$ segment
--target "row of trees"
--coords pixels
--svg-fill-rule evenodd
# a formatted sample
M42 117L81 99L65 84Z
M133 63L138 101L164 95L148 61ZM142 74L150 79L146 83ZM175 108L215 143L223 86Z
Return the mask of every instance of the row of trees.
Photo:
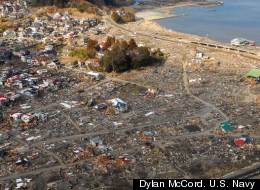
M134 39L128 41L122 40L116 40L115 37L107 37L106 41L103 45L102 50L104 51L104 55L100 61L100 68L97 69L102 70L106 72L122 72L147 66L157 63L162 63L165 58L164 54L159 49L151 51L151 49L147 47L138 47ZM70 56L76 58L81 61L85 61L96 57L97 51L101 51L101 48L96 40L89 39L87 47L83 47L77 48L70 52Z
M138 47L135 41L135 40L132 39L128 42L124 40L116 40L113 38L109 37L107 40L106 45L111 47L108 49L110 50L106 50L103 57L101 61L101 67L102 67L104 71L109 72L122 72L143 67L154 64L155 63L159 63L163 62L164 58L164 54L159 49L155 51L151 52L151 50L147 47Z

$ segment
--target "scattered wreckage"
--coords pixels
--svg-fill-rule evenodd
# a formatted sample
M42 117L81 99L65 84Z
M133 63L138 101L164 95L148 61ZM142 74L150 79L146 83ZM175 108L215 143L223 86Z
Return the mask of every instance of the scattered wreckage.
M11 114L9 118L10 118L10 123L15 126L19 126L24 127L33 126L37 124L39 122L46 122L48 118L48 115L44 113L36 112L38 113L15 113Z

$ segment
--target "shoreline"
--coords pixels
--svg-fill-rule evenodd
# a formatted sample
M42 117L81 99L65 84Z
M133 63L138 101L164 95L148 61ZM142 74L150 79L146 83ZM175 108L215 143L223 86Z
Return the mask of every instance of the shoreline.
M166 18L178 16L173 13L174 9L181 7L197 6L196 5L198 4L194 3L188 3L190 4L185 3L185 4L176 5L172 6L166 6L158 8L149 9L141 10L143 11L138 11L136 14L137 19L142 19L150 21L152 21Z
M137 18L139 21L142 20L142 22L149 22L151 23L161 30L167 32L180 35L184 38L183 39L187 38L202 39L208 42L214 42L220 44L228 45L231 46L230 43L217 40L207 37L189 33L176 31L162 26L156 22L158 20L168 18L172 18L182 16L186 16L184 15L178 15L174 14L174 10L177 8L184 7L207 6L219 6L214 2L190 2L188 3L179 3L175 5L164 6L157 8L150 8L141 10L136 13ZM256 46L242 46L239 48L253 50L259 52L260 52L259 48L260 48L259 44L257 42Z
M136 15L137 19L142 19L151 21L156 20L173 17L184 16L182 15L177 15L173 13L176 8L186 7L201 6L216 6L218 5L214 2L185 2L181 3L177 3L176 5L171 5L165 6L167 5L157 8L144 8L140 10L137 10Z

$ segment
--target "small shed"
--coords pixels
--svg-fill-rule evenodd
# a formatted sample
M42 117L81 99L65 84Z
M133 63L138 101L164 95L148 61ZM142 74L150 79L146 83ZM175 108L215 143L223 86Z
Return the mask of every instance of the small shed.
M240 138L235 138L234 140L234 144L237 146L241 146L245 144L246 144L246 138L242 137Z
M260 69L253 69L249 71L245 76L246 77L256 78L260 78Z
M227 121L224 122L220 124L220 128L221 128L223 132L228 133L226 132L230 132L234 130L234 128L231 122Z

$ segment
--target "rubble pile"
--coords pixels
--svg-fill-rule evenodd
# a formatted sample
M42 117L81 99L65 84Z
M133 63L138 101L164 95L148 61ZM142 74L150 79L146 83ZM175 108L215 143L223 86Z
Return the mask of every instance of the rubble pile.
M29 8L26 0L9 0L7 1L2 1L0 4L0 18L4 18L8 17L14 19L18 19L23 17L29 14Z

